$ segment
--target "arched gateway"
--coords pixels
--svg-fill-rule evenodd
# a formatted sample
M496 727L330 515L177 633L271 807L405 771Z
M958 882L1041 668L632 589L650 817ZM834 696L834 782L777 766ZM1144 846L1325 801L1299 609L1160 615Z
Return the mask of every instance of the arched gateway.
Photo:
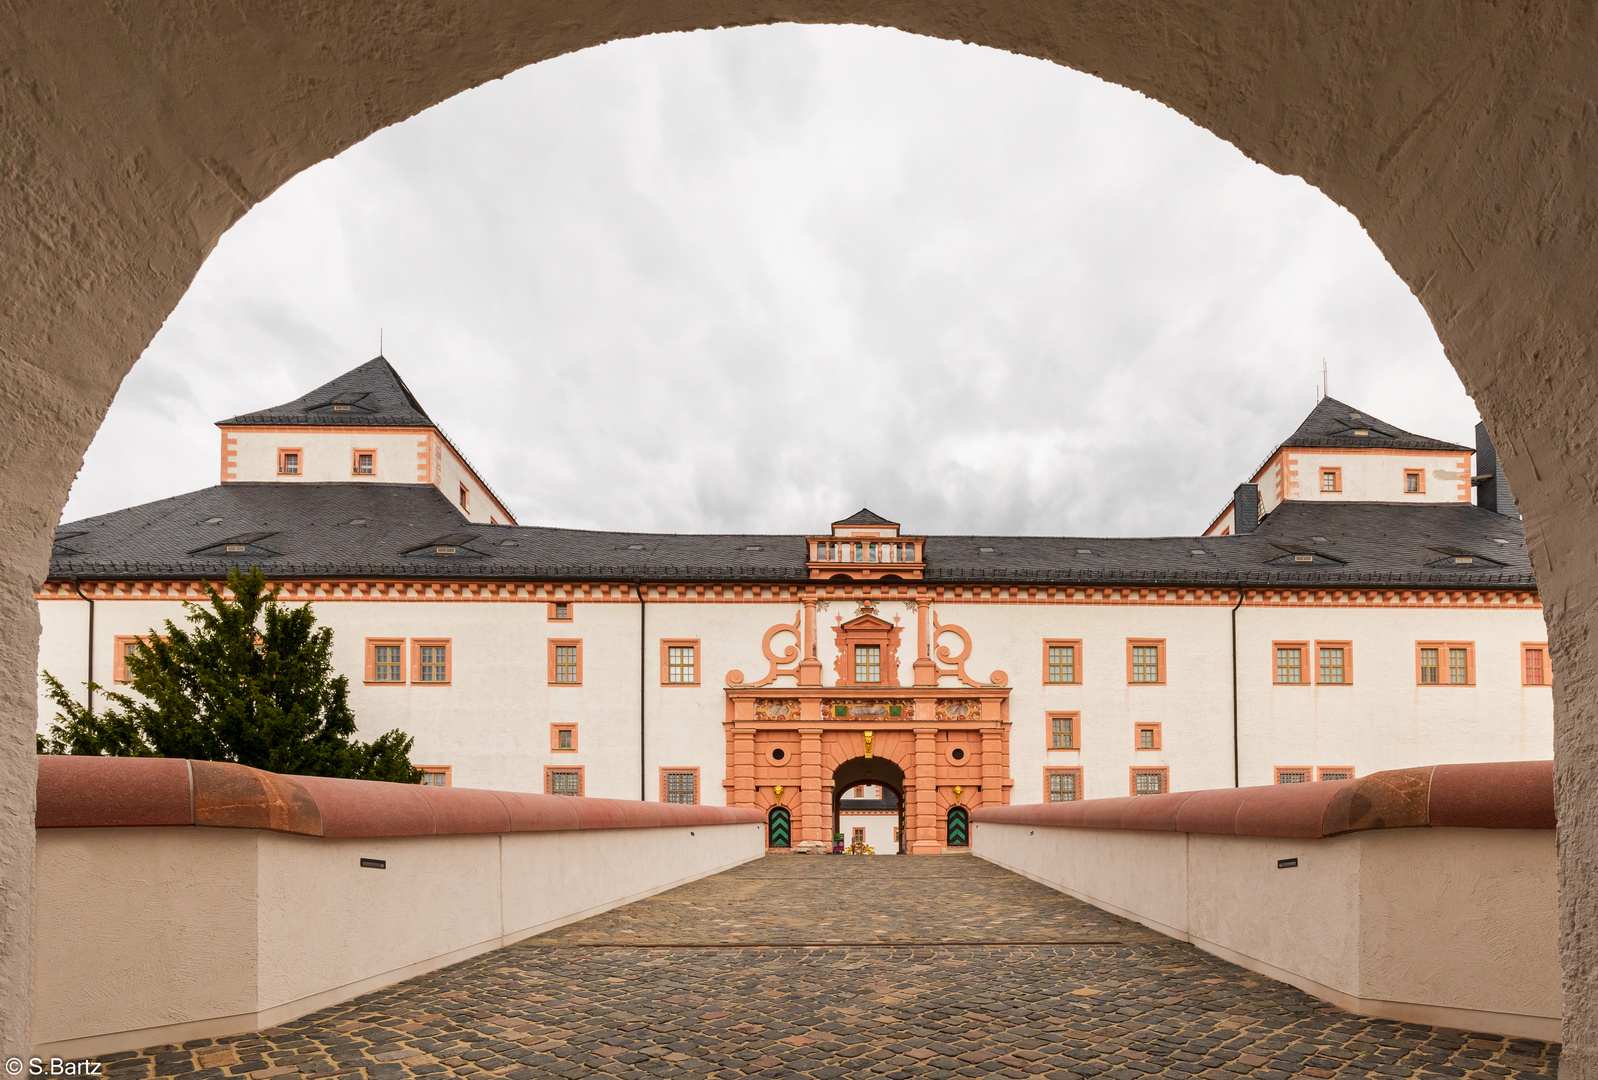
M1009 803L1009 688L1006 672L994 670L984 682L966 672L973 641L962 627L939 621L927 592L894 585L894 607L904 613L889 621L872 601L860 600L852 620L836 614L828 649L831 672L819 660L817 614L826 604L812 588L801 591L793 621L768 628L761 645L770 669L758 681L748 681L741 670L726 673L726 729L728 805L787 809L792 816L792 841L799 850L829 847L837 825L838 799L844 790L868 782L896 790L902 810L901 850L912 854L941 852L947 847L949 810ZM854 547L888 548L890 557L867 564L887 582L915 581L920 578L922 537L900 537L897 525L865 512L835 524L833 537L810 537L812 578L827 580L839 561L856 559ZM904 615L915 620L914 661L901 661Z

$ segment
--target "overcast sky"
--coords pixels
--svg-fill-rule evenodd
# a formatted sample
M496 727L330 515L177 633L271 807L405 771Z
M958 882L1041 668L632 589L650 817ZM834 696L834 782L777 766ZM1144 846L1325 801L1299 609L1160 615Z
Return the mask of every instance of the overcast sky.
M229 232L122 387L71 494L65 521L217 483L218 419L292 399L376 354L381 327L389 360L522 523L638 530L813 532L865 505L920 533L1195 534L1313 406L1324 357L1333 396L1410 430L1469 444L1476 415L1420 306L1352 216L1298 179L1278 176L1159 104L1082 74L1000 52L865 28L778 26L650 37L554 59L455 98L294 178ZM167 448L151 468L128 469L155 432Z

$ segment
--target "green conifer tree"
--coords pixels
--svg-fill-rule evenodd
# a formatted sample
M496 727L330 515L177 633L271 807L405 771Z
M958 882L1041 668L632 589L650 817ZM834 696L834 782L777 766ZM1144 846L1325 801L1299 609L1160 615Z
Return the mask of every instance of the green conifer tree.
M318 626L309 604L295 608L281 604L258 567L245 574L229 572L230 598L205 581L208 604L188 603L189 628L166 621L164 635L140 641L126 659L128 682L135 695L105 692L113 706L92 714L51 673L43 673L51 698L60 710L48 736L38 737L40 753L165 757L234 762L274 772L418 783L423 775L408 760L414 739L395 729L366 744L352 739L357 725L348 703L348 679L331 673L332 629Z

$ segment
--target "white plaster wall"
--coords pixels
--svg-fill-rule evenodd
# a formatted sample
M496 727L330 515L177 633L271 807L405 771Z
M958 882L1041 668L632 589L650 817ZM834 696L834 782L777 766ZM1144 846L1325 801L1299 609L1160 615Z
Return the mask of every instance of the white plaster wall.
M459 457L442 437L435 436L434 445L437 455L435 470L436 487L456 506L460 506L460 487L464 484L470 492L463 514L473 523L487 523L492 520L500 524L509 524L509 517L489 494L487 488L467 463Z
M1183 833L1080 829L1055 829L976 822L972 826L972 849L976 855L1068 894L1186 941L1189 922L1187 836Z
M1278 978L1351 1010L1399 1019L1557 1041L1563 1000L1558 951L1556 851L1553 830L1397 829L1310 840L1028 826L976 822L972 848L980 857L1262 973ZM1282 859L1297 859L1297 866L1280 867Z
M1292 451L1290 458L1297 471L1297 490L1290 498L1309 501L1442 502L1471 502L1470 453L1453 454L1342 452L1324 449ZM1321 487L1321 468L1341 468L1342 486L1339 492L1322 492ZM1423 493L1406 493L1404 487L1405 470L1419 470L1424 474Z
M261 431L239 430L235 432L236 466L234 479L239 481L324 482L349 482L416 483L421 452L418 443L426 440L429 429L423 428L400 432L377 432L353 429L330 431ZM280 476L277 471L277 449L302 447L301 472L299 476ZM370 477L352 474L352 455L356 448L377 450L376 474Z
M639 767L639 608L636 602L571 602L572 621L550 622L545 601L415 600L316 601L317 619L334 630L336 670L348 676L361 738L398 728L415 737L414 762L452 768L456 786L542 792L545 766L583 766L588 795L658 800L660 768L699 767L703 804L726 803L725 675L736 667L752 682L764 676L761 635L801 611L798 602L651 602L648 606L642 695L649 714L642 784ZM1417 605L1413 608L1245 607L1238 612L1240 766L1243 785L1273 783L1275 767L1353 767L1357 773L1438 763L1549 758L1552 754L1552 690L1520 684L1520 645L1545 636L1541 610L1490 607L1459 609ZM1167 766L1172 791L1232 786L1230 606L1001 604L949 601L934 605L942 621L966 627L975 642L967 673L982 680L1002 668L1010 678L1011 802L1043 802L1045 766L1080 766L1086 798L1128 795L1132 766ZM365 640L370 637L452 639L452 681L449 686L364 685ZM1319 640L1352 640L1352 685L1275 686L1273 641L1306 641ZM41 603L41 663L82 697L87 603L53 598ZM179 602L129 599L96 601L96 678L110 681L115 635L138 635L185 617ZM1477 683L1470 687L1415 685L1414 648L1418 640L1475 641ZM1130 687L1126 680L1126 638L1166 639L1167 685ZM696 686L662 686L659 643L668 637L700 640L700 683ZM1082 639L1081 684L1044 686L1042 641L1047 638ZM548 685L548 641L554 638L583 640L584 680L580 687ZM854 617L854 603L835 602L818 620L818 651L826 683L834 682L834 620ZM916 644L912 603L879 604L882 616L901 619L900 683L910 685ZM1046 713L1079 711L1079 751L1049 751ZM578 724L577 753L550 750L551 723ZM1162 724L1160 750L1135 750L1133 729L1140 720ZM40 683L40 731L56 714ZM772 644L778 653L793 638L780 634ZM773 692L795 682L783 676Z
M191 828L59 829L39 831L35 1041L40 1053L79 1056L251 1030L273 1024L764 855L764 825L749 824L489 835L332 840L250 830ZM385 859L385 869L361 868L361 857Z
M1385 769L1463 762L1547 759L1553 756L1552 687L1521 685L1521 642L1543 640L1546 633L1541 610L1508 608L1457 609L1416 604L1413 608L1369 610L1350 607L1244 607L1238 611L1239 716L1241 780L1243 786L1273 783L1275 766L1354 766L1357 775ZM1312 663L1316 640L1352 640L1352 685L1274 685L1274 641L1308 641ZM1476 685L1416 686L1415 647L1420 640L1476 642ZM1216 737L1229 746L1229 731L1221 730ZM1222 784L1194 786L1231 786L1229 767Z

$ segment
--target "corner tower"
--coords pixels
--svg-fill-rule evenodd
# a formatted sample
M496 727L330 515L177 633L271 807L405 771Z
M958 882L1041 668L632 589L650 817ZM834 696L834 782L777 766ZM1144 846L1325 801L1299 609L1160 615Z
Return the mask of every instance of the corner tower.
M388 360L380 355L291 402L221 421L221 482L362 482L430 484L438 489L470 522L516 524L514 517L428 415Z

